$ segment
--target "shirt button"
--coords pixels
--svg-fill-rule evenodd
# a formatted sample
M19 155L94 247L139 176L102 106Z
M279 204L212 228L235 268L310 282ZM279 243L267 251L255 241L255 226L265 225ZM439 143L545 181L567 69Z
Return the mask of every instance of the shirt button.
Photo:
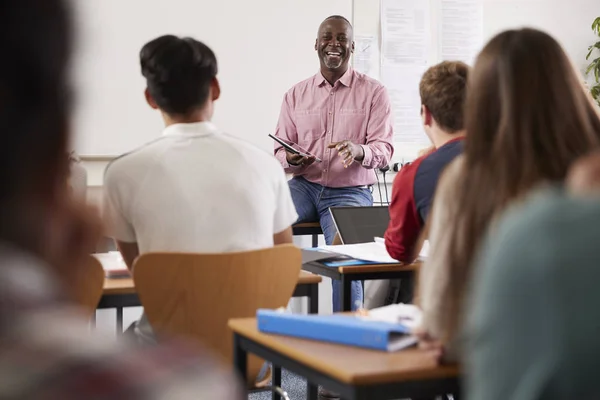
M329 114L330 115L332 115L334 113L330 111Z
M332 91L331 90L330 95L334 95L334 92Z

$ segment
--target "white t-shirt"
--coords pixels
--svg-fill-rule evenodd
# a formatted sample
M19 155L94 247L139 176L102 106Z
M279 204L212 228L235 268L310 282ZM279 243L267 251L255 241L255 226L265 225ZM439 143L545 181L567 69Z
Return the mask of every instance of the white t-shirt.
M111 236L122 242L137 242L141 253L164 251L218 253L259 249L273 246L273 235L284 230L296 221L297 215L283 169L272 155L243 141L220 132L211 122L170 125L165 129L162 137L113 161L106 169L104 187L104 218Z

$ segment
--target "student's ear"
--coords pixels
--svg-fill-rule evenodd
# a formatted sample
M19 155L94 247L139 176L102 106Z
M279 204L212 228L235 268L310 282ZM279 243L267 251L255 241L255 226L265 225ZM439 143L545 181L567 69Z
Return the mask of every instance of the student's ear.
M422 105L421 108L421 115L423 123L426 126L431 126L432 124L432 117L431 113L428 108L424 105Z
M217 78L216 77L212 79L211 85L211 89L212 101L213 101L217 100L220 96L221 91L219 82Z
M314 48L316 52L318 49L318 39L315 39L315 43Z
M354 53L355 47L355 43L356 42L352 41L351 46L351 53Z
M154 109L158 109L159 108L157 104L149 92L150 91L146 88L144 92L145 97L147 102L150 107Z

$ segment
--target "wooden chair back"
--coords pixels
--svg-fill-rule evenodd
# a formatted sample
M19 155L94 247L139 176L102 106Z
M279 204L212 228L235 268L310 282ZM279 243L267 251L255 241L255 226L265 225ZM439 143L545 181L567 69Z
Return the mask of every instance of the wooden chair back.
M102 295L105 277L104 271L100 261L90 255L85 261L78 271L71 277L72 281L69 282L71 296L77 304L79 304L90 317L94 314Z
M285 307L293 294L301 267L301 251L293 245L285 244L266 249L251 251L214 254L150 253L140 256L134 264L133 273L136 288L147 317L157 335L165 334L197 339L221 356L232 366L233 337L227 321L232 318L255 317L257 309ZM253 387L263 361L255 357L248 357L248 384Z

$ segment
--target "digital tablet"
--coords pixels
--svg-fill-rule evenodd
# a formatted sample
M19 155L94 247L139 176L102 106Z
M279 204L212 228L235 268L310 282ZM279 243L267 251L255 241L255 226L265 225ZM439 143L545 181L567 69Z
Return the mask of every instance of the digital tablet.
M284 140L277 137L271 134L268 135L268 136L283 146L286 150L287 151L293 154L299 155L303 157L315 157L315 161L318 162L322 162L322 160L315 156L307 152L304 152L293 147L294 145L299 147L301 147L296 144L292 143L288 144Z

